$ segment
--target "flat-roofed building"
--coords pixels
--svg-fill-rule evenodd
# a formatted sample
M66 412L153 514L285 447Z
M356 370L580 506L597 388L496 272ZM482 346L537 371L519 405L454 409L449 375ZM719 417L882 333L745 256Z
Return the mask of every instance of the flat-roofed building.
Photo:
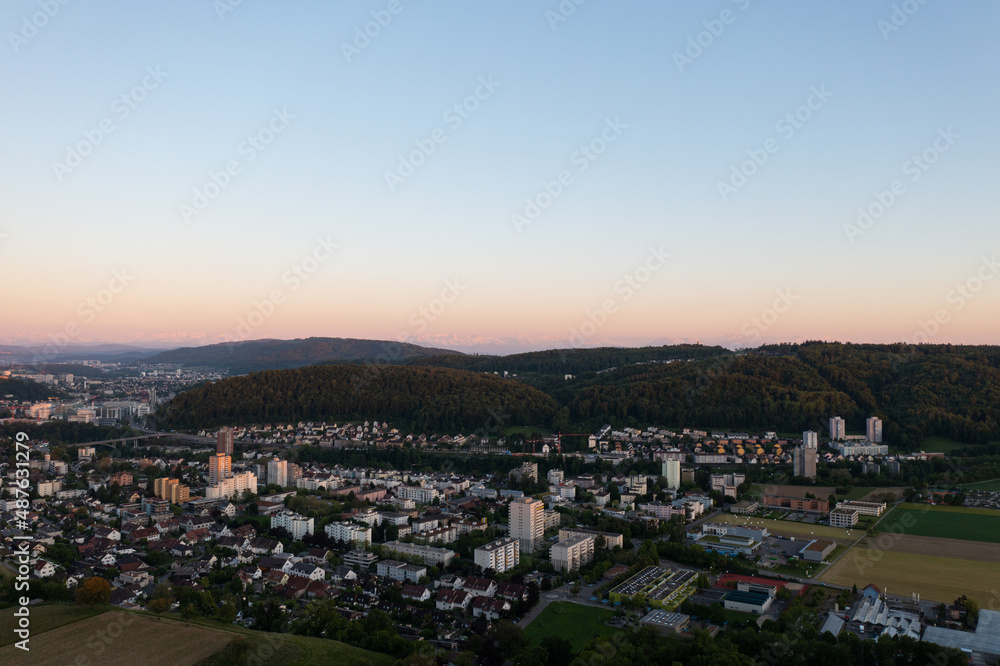
M853 527L858 524L859 515L859 511L855 509L839 506L830 513L830 525L834 527L847 528Z
M456 555L456 553L447 549L421 545L404 543L397 541L389 541L382 545L383 553L392 554L420 559L423 563L433 565L447 565Z
M595 546L595 539L594 535L576 534L559 541L552 545L550 549L550 559L555 570L566 572L577 570L588 563L593 559Z
M544 535L544 502L535 498L523 497L511 501L509 507L509 535L520 540L520 546L521 552L532 553L542 546Z
M662 633L667 635L679 633L686 629L690 621L690 616L680 613L671 612L659 609L654 609L642 618L639 623L654 627Z
M809 542L800 552L800 557L804 560L814 562L821 562L835 550L836 543L832 541L815 539Z
M885 511L887 506L885 502L871 502L855 500L845 500L838 503L838 508L845 508L854 509L858 511L860 515L875 516L879 516Z
M520 559L520 543L518 539L511 537L508 537L491 542L474 550L474 563L484 570L492 569L498 574L518 566Z
M604 532L577 527L570 527L559 529L559 541L575 535L582 535L593 536L595 539L595 548L600 549L611 549L624 546L624 538L622 534L610 532Z

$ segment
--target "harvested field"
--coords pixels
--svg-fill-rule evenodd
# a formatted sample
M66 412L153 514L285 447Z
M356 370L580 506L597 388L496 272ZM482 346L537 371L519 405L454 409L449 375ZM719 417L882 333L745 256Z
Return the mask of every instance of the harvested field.
M938 537L930 537L907 535L892 535L894 540L889 549L895 552L943 557L966 560L989 562L1000 562L1000 544ZM866 545L867 541L859 545Z
M859 547L854 548L820 577L820 581L849 587L855 584L860 589L873 582L891 595L909 596L913 593L919 593L922 599L950 603L964 594L974 598L981 597L990 590L985 586L1000 579L1000 563L956 559Z
M77 664L108 666L125 666L140 661L151 666L189 666L219 651L235 636L231 633L168 621L160 621L130 613L111 611L103 614L59 627L43 633L32 634L29 654L9 644L0 649L0 664L30 664L34 666Z

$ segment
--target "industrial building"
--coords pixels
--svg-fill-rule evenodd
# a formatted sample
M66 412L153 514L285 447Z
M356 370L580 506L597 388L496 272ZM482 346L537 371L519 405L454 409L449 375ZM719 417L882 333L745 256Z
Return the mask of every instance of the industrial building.
M804 546L800 552L800 557L804 560L812 562L821 562L835 550L837 542L825 540L814 539Z

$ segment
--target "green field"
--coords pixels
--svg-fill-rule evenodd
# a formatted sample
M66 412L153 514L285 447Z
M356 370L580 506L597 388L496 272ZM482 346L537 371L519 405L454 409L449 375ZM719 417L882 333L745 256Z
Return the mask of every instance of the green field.
M610 610L566 602L552 602L542 612L525 630L525 636L536 646L547 636L554 635L564 638L572 644L574 652L579 652L585 643L596 636L609 636L621 630L603 624L615 615Z
M897 507L888 514L880 525L883 530L898 526L903 533L918 536L938 537L1000 543L1000 511L987 509L924 505L907 503Z
M956 450L969 446L969 444L956 441L945 437L937 436L923 438L920 448L924 451L929 452L939 452L949 454Z
M968 490L996 491L1000 491L1000 479L993 479L991 480L983 481L961 485L961 488Z

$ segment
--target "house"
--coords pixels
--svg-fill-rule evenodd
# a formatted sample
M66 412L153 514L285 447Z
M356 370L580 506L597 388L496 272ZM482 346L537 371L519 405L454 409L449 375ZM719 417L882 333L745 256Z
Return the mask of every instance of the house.
M462 585L463 590L476 597L492 597L496 594L497 588L497 582L489 579L474 577L468 577Z
M121 538L121 532L115 528L103 525L100 525L95 528L95 536L98 537L108 539L112 541L120 542Z
M146 527L138 529L132 531L131 536L132 541L137 541L145 538L147 541L158 540L160 537L160 533L155 527Z
M279 569L275 569L270 571L262 577L264 582L269 585L276 586L285 584L289 580L289 575Z
M126 555L120 559L117 568L122 572L129 572L147 568L147 565L140 559L132 555Z
M257 537L250 540L249 548L254 553L260 555L271 555L278 554L283 552L283 546L279 541L262 537Z
M330 579L335 583L340 584L346 584L357 580L358 576L356 572L348 566L342 565L336 567Z
M217 540L216 545L223 548L228 548L238 552L247 549L249 544L249 540L243 537L233 536L223 536Z
M37 578L45 578L53 576L55 573L55 567L50 562L39 560L34 563L33 572Z
M211 539L211 535L207 529L203 528L197 528L187 532L180 538L184 541L191 544L206 542Z
M881 595L881 591L879 587L873 584L869 584L860 592L860 597L874 601L878 599Z
M404 599L408 599L416 601L428 601L431 597L430 591L427 587L408 584L402 586L402 596Z
M252 524L248 524L231 530L231 536L249 539L256 537L256 531Z
M293 576L306 578L315 581L324 580L326 573L323 569L313 564L302 561L292 565L287 572Z
M314 564L321 565L325 563L329 552L328 550L321 548L312 548L301 558L304 560Z
M484 617L488 620L497 620L511 611L511 604L507 601L503 599L480 596L475 598L471 605L473 610L473 616L478 617Z
M466 610L474 597L462 590L446 589L442 589L438 591L435 601L435 607L439 610L449 611L457 609Z
M529 597L529 590L527 586L511 583L497 583L496 596L511 602L523 601L527 601Z

